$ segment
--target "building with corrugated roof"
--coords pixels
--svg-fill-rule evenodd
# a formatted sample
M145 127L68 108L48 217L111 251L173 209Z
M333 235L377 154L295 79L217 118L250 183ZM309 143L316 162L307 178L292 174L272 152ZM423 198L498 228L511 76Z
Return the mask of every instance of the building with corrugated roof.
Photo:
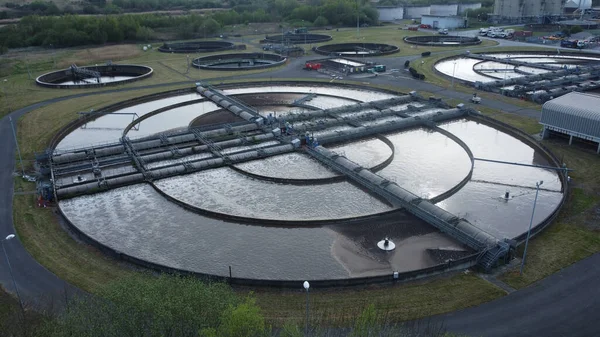
M540 122L543 126L542 138L547 139L553 131L569 136L569 144L571 144L574 138L577 138L598 143L597 153L600 153L600 96L577 92L572 92L549 101L543 104Z

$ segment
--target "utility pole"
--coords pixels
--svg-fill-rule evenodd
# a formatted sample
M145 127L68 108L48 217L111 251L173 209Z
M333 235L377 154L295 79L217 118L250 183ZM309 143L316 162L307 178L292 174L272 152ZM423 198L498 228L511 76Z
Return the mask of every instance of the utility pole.
M16 146L19 157L20 164L22 171L22 175L24 178L25 174L25 173L20 150L18 143L17 137L12 119L9 115L9 121L11 125L12 130Z
M359 17L360 13L359 6L359 0L356 1L357 17L357 39L359 39Z

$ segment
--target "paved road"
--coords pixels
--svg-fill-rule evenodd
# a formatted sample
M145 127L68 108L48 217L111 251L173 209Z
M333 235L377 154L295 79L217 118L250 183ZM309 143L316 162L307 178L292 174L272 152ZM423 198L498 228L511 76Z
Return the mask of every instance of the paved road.
M598 321L600 305L600 254L595 254L529 287L512 293L500 299L477 306L437 317L450 331L463 333L472 336L499 337L509 336L582 337L600 336L600 325Z
M528 288L518 291L498 300L473 308L433 318L442 321L452 331L467 333L474 336L574 336L592 336L600 334L600 327L595 321L600 304L598 300L600 294L597 285L600 280L600 253L591 258L580 262ZM66 286L70 292L75 290L39 264L31 257L18 240L12 240L4 243L13 266L15 278L22 296L27 301L61 295ZM14 143L7 115L0 120L0 193L0 237L3 238L7 235L15 232L12 219L13 173L15 153ZM432 92L441 95L466 101L470 95L405 77L379 76L375 78L365 78L356 80L360 82L394 85ZM294 78L318 75L299 70L307 58L300 58L292 61L290 65L270 73L240 76L237 78ZM489 107L532 117L537 117L539 111L521 108L507 103L491 100L486 100L481 104ZM63 100L90 95L108 93L107 92L85 93L45 101L16 111L10 114L15 120L31 110ZM0 262L0 282L5 289L14 292L7 269L6 262L3 258ZM392 67L402 68L405 58L383 59ZM114 90L115 91L136 90L167 85L167 83L149 86Z

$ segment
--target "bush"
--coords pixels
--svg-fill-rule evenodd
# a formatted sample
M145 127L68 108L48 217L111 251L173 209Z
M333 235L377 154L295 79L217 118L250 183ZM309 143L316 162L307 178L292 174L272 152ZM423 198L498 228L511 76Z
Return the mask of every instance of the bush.
M74 336L98 337L111 336L195 336L199 330L218 327L223 314L238 303L237 297L227 285L217 283L207 284L193 278L162 275L158 277L137 277L120 280L105 287L98 297L89 297L71 302L65 312L46 326L43 336L51 337Z

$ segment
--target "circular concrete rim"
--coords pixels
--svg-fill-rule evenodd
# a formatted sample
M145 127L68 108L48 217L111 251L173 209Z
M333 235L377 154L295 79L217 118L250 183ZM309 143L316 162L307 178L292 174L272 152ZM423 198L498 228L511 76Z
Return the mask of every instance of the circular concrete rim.
M116 64L108 65L104 65L94 66L84 66L78 68L90 68L95 69L112 67L113 68L125 68L138 70L141 74L137 76L133 76L130 78L118 81L99 83L77 84L64 84L48 82L44 80L46 77L57 76L66 71L69 69L65 69L49 72L41 75L36 78L36 83L37 85L49 88L64 89L91 88L109 86L114 86L132 82L147 78L153 75L153 68L144 65L122 64ZM104 71L100 71L102 75Z
M445 47L468 46L482 44L482 40L477 37L469 37L450 35L426 35L424 36L408 36L403 38L404 42L411 44L427 46ZM442 42L446 41L456 42L458 40L459 44L446 44Z
M85 242L99 249L104 253L117 259L130 262L139 266L163 272L176 273L182 273L210 280L217 280L237 285L271 287L295 288L304 280L249 279L245 278L220 276L210 273L187 270L168 266L155 262L149 261L139 257L131 256L126 253L116 250L109 245L104 244L89 236L69 220L59 207L58 212L74 235ZM478 254L473 254L464 258L432 267L427 270L422 270L403 272L395 272L390 275L374 276L353 278L314 280L310 282L319 287L360 286L367 284L395 282L401 280L411 280L418 277L436 275L452 270L462 270L471 266L475 265ZM528 143L537 150L541 151L554 164L559 165L559 160L552 152L539 143L534 141L531 136L509 125L488 117L478 116L477 118L482 122L504 131L511 135ZM548 218L533 228L532 235L537 235L553 221L564 204L567 194L564 193L560 204ZM73 125L65 125L51 141L51 148L55 148L59 140L63 138L66 130L72 129ZM171 95L184 92L179 89L162 92ZM118 105L114 104L99 111L100 115L103 111L109 111ZM297 82L280 81L279 84L286 85ZM525 237L522 235L514 239L525 242ZM361 87L363 86L342 84L343 87ZM393 92L389 90L370 88L378 91ZM142 96L146 100L154 95ZM252 82L247 84L257 85L262 83ZM116 104L128 104L128 100ZM314 83L320 85L327 85L327 83ZM227 84L223 87L228 87L232 84Z
M585 53L566 51L561 50L560 54L552 53L548 51L512 51L507 51L474 53L478 54L492 55L497 54L510 54L512 58L516 57L521 58L519 55L539 55L539 57L546 57L550 58L553 56L568 56L575 57L579 56L583 57L594 58L600 62L600 55L589 53ZM437 70L437 65L442 62L460 58L469 58L469 54L461 53L439 59L431 66L435 73L447 79L452 79L452 76L441 72L442 71ZM455 77L454 80L462 83L471 85L475 83L474 81L460 79ZM592 60L579 59L584 61L595 62ZM478 64L486 61L476 62ZM536 58L533 56L529 58ZM476 72L478 71L474 70L472 71ZM488 77L487 75L483 75Z
M193 59L192 64L193 67L203 70L230 71L237 71L261 69L275 67L283 64L287 61L287 57L281 55L270 53L262 53L259 52L255 53L238 53L222 54L200 57ZM265 60L267 62L252 66L246 66L235 68L216 65L212 63L208 64L202 64L205 62L209 62L213 61L226 63L229 60L244 59L244 58Z
M181 42L165 43L160 47L158 49L159 52L170 53L207 53L223 51L228 50L235 49L235 44L231 42L223 41L189 41L185 42ZM187 47L200 46L205 45L208 47L215 46L211 48L185 48Z
M319 34L304 33L300 34L296 34L284 35L280 34L278 35L266 36L265 39L260 42L262 43L281 44L282 42L287 40L292 44L313 44L317 43L326 42L332 40L332 36L324 34Z
M312 48L314 52L321 55L335 55L349 57L368 57L388 55L399 52L401 50L398 46L380 43L341 43L337 44L327 44ZM371 48L375 48L390 47L390 50L381 51L376 53L368 54L354 54L350 53L355 47ZM346 49L350 50L347 52L342 50Z

